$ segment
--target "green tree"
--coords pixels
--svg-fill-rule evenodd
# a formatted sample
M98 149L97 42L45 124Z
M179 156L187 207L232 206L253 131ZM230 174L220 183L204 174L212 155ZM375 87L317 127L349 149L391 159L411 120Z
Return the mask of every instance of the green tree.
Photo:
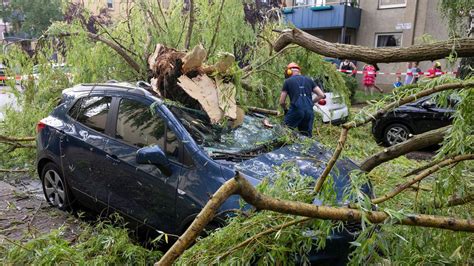
M18 33L22 32L27 34L33 38L38 37L53 23L51 22L62 20L63 16L62 11L62 0L37 0L33 1L29 0L12 0L9 5L3 6L2 9L1 15L6 21L10 21L13 27L13 33Z

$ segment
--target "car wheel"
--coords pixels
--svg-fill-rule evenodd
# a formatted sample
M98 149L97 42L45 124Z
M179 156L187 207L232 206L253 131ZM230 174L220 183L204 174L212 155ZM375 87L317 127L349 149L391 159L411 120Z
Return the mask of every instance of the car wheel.
M61 172L57 166L53 163L47 163L44 167L42 171L41 177L42 185L45 197L48 203L52 206L56 207L61 210L66 210L71 207L73 202L73 198L65 182L64 177L60 174Z
M385 129L384 134L384 143L388 146L392 146L401 143L405 141L409 138L411 133L409 129L405 126L406 125L396 123L390 125Z

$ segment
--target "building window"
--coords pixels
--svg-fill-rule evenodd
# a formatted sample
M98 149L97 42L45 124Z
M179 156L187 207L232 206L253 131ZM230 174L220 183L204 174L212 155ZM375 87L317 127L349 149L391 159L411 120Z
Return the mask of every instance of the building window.
M113 0L107 0L107 8L112 9L113 9Z
M383 34L376 34L375 41L375 47L400 47L402 42L402 33L385 33Z
M380 9L391 8L395 8L406 7L407 1L408 0L378 0L379 7Z
M294 6L322 6L326 5L326 0L294 0L293 3Z

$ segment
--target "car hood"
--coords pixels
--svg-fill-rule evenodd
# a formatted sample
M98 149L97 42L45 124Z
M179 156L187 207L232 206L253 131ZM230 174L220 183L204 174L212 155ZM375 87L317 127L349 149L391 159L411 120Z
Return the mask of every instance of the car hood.
M285 163L294 162L294 164L299 170L302 175L311 176L317 179L323 171L332 154L327 148L316 142L308 148L306 144L296 144L285 146L251 159L242 162L235 165L235 169L247 175L260 180L266 177L272 179L276 174L276 167L280 166ZM348 172L359 168L355 163L348 159L341 158L337 161L330 174L334 179L334 186L338 195L338 199L342 198L342 194L344 190L350 184Z

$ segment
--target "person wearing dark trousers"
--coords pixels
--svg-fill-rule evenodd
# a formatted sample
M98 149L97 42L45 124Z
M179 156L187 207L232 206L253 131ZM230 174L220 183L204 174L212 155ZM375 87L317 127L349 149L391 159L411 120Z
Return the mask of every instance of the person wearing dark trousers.
M314 103L326 97L323 91L315 83L311 78L301 75L301 68L295 63L291 63L287 66L285 74L288 78L284 82L280 97L279 103L285 112L284 124L291 128L296 129L303 134L310 137L312 136L312 132L314 116L314 112L313 109ZM287 110L286 98L288 95L290 99L290 106ZM312 93L316 93L316 97L312 100Z

